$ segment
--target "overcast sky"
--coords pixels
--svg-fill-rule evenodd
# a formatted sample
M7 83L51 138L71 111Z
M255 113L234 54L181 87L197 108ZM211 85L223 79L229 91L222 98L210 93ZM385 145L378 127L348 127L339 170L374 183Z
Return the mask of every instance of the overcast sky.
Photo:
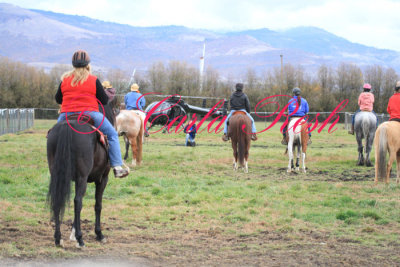
M81 15L101 20L139 26L179 25L195 28L215 30L237 30L267 28L274 30L285 29L298 26L316 26L354 42L376 47L392 49L400 51L400 0L304 0L300 1L290 0L157 0L37 0L8 0L4 1L25 8L39 9L68 14Z

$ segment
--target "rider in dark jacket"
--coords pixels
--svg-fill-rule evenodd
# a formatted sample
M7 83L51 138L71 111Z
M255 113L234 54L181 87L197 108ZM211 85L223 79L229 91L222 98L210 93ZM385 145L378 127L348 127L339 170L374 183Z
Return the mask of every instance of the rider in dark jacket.
M254 120L250 114L250 105L249 100L246 94L243 93L243 84L241 83L237 83L236 86L236 90L231 96L230 100L230 104L231 110L225 121L223 140L224 141L228 141L229 139L227 135L227 124L229 120L229 119L233 114L236 111L241 111L245 112L252 122L252 135L251 139L254 141L257 140L256 132L257 132L255 127Z

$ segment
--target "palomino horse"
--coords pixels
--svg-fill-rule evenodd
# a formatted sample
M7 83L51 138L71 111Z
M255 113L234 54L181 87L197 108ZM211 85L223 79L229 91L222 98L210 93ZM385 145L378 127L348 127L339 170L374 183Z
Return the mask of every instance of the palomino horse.
M396 182L399 183L400 171L400 122L394 121L389 121L381 124L376 131L375 136L375 184L384 179L387 184L389 183L390 172L394 160L397 159L397 177ZM389 151L389 159L386 165L386 155Z
M364 165L364 161L363 146L362 139L365 138L366 142L365 147L365 151L366 155L365 162L366 166L368 167L372 166L370 159L370 154L372 147L374 139L376 128L376 116L371 112L366 111L362 111L356 114L355 121L355 126L354 128L358 145L358 150L359 154L358 161L357 165L361 166Z
M294 129L296 122L302 118L296 117L291 117L288 128L288 133L289 139L287 149L289 156L289 161L287 171L289 174L293 170L299 171L299 161L301 155L302 166L303 172L306 173L305 159L306 155L307 145L309 138L307 131L307 124L305 120L304 120L296 125L301 125L301 131L299 132L298 128ZM294 149L297 145L297 150L296 169L294 169L293 158L294 153ZM301 148L301 153L300 151Z
M118 134L123 136L125 141L126 146L126 152L124 157L125 161L128 157L129 144L131 145L132 153L132 166L136 166L136 164L140 165L142 161L142 150L144 130L144 125L141 117L133 110L121 110L119 114L117 115L116 120L116 127Z
M75 181L74 215L74 219L72 231L70 239L77 241L77 247L84 247L81 229L80 216L83 197L86 191L87 183L94 182L96 187L95 198L96 198L95 207L96 220L95 225L96 240L106 242L101 230L100 219L102 207L102 199L104 190L107 184L110 167L106 148L98 140L98 133L92 129L90 125L79 122L75 119L68 119L70 120L58 123L48 132L47 147L47 155L49 168L51 177L48 194L48 199L55 222L55 231L54 236L56 246L63 246L63 241L61 238L60 223L65 209L65 204L69 200L71 185L71 181ZM105 110L111 109L108 105L104 105ZM113 114L110 110L107 114ZM109 121L114 121L110 117ZM91 132L90 134L81 134Z
M231 139L233 151L234 159L233 166L234 170L238 170L238 162L240 167L244 168L244 172L248 174L248 162L249 152L251 140L251 134L246 133L245 131L251 131L251 121L245 113L241 111L236 111L229 120L228 135ZM241 127L246 126L243 128Z

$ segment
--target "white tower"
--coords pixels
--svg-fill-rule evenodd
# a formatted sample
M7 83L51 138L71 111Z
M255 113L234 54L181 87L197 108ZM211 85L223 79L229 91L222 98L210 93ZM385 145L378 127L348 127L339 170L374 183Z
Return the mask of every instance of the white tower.
M205 42L204 40L203 51L201 58L200 56L199 72L200 88L200 93L203 89L203 80L204 66L205 50Z

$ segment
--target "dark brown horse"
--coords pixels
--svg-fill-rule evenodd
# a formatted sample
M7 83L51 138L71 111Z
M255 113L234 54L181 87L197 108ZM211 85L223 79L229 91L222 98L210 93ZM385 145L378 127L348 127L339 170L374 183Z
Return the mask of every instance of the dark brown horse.
M108 176L110 169L110 164L105 146L99 142L98 133L88 124L83 124L75 119L64 121L56 124L48 134L47 145L47 155L49 168L51 177L49 186L48 199L55 222L55 231L54 236L56 246L63 246L63 241L61 238L60 223L65 209L66 204L69 200L71 185L71 181L75 181L74 218L72 232L70 239L77 241L77 247L84 247L81 229L80 215L82 207L82 201L86 191L87 183L95 183L96 189L95 196L96 200L95 207L96 220L95 225L95 232L97 241L106 242L101 230L100 219L103 193L108 181ZM113 116L113 112L109 106L105 105L106 114ZM113 122L114 120L111 116L108 121ZM94 132L89 134L82 134L82 133Z
M238 111L233 114L229 120L228 135L231 139L233 151L234 159L233 167L235 171L240 167L244 168L244 172L247 173L248 171L248 162L249 152L251 140L251 121L245 113L241 111Z

